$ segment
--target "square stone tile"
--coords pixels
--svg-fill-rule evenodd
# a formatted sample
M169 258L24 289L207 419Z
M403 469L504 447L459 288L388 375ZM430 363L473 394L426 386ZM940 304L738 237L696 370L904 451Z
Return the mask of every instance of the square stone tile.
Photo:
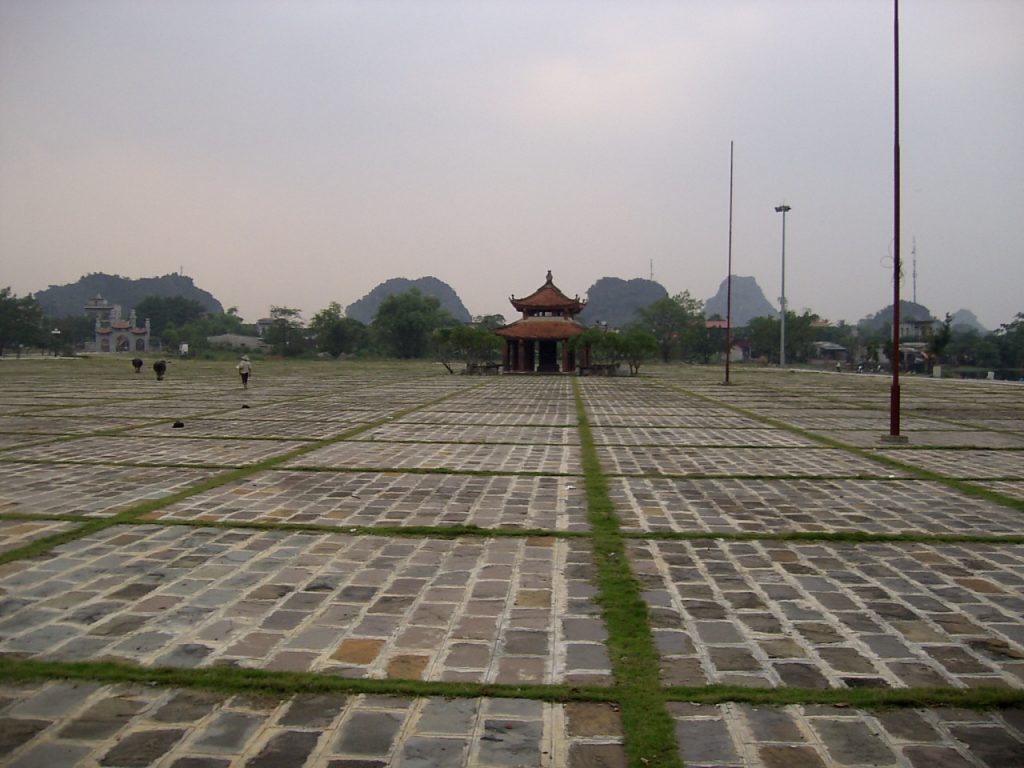
M369 472L338 473L269 471L194 496L151 514L148 519L224 522L290 522L342 527L363 526L387 526L391 527L472 525L484 528L528 528L581 531L588 529L582 483L575 478L530 476L481 476Z
M576 446L545 445L390 443L372 443L351 441L339 443L322 448L287 462L286 466L323 468L380 470L389 469L445 469L453 471L514 472L531 472L558 475L577 475L581 473L579 450Z
M748 685L771 684L814 688L868 685L887 687L947 686L964 688L979 684L1024 688L1016 670L1024 655L1024 635L1016 629L1024 623L1024 602L1018 598L1024 571L1024 547L979 544L933 545L915 543L846 545L785 542L630 541L629 554L638 578L659 590L645 592L654 627L683 631L691 642L661 642L663 682L678 685L703 678L710 683L746 684L735 673L755 673ZM840 597L848 611L830 609Z
M216 470L184 468L134 467L129 470L117 466L45 465L22 463L0 463L0 513L12 512L44 516L55 515L111 516L131 508L142 502L169 495L215 476Z
M116 657L133 664L193 667L224 664L293 670L310 670L379 678L401 676L443 681L470 671L482 681L552 683L582 671L605 680L610 674L610 662L599 640L566 644L565 621L593 617L597 606L578 587L589 582L589 550L586 541L536 538L400 539L275 531L252 532L135 525L113 528L55 549L51 559L0 576L0 590L19 592L19 600L8 600L0 628L0 652L7 650L59 659L88 636L116 640ZM76 587L74 600L62 598L71 583ZM409 632L416 625L437 631ZM116 579L106 576L115 567Z
M1012 509L962 493L934 481L908 480L781 479L773 480L731 478L688 480L680 478L609 478L609 492L626 531L643 531L780 533L813 531L966 535L1016 534L1020 530L1018 513Z

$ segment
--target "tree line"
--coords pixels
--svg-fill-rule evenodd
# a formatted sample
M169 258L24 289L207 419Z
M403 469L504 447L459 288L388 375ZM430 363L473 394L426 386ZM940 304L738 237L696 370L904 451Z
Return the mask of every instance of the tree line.
M334 301L305 322L298 309L274 305L262 337L272 354L285 357L316 356L357 356L411 359L434 357L450 367L455 360L470 365L493 363L501 357L504 342L492 331L506 322L502 315L488 315L467 326L451 317L437 298L415 289L385 297L369 325L345 316L342 307ZM589 346L592 361L599 364L625 363L633 374L647 358L705 364L721 359L725 343L725 329L705 322L704 303L685 292L661 299L636 312L634 322L617 329L598 324L572 340L573 347ZM94 337L93 319L83 316L47 318L31 294L19 298L8 287L0 290L0 354L17 353L25 347L67 353ZM186 343L196 354L212 348L208 337L229 334L257 336L257 326L244 323L233 306L223 313L210 313L195 299L149 296L135 307L136 317L150 320L152 334L161 339L166 350ZM1024 313L1018 313L1013 320L992 333L950 328L950 317L927 334L927 349L932 360L964 368L997 369L1024 372ZM786 312L786 359L797 364L811 359L815 342L829 341L845 347L850 361L877 361L891 347L891 324L872 332L861 332L855 325L822 323L817 315L807 310L800 314ZM746 346L752 358L779 359L780 319L771 317L753 318L746 327L732 329L733 343Z

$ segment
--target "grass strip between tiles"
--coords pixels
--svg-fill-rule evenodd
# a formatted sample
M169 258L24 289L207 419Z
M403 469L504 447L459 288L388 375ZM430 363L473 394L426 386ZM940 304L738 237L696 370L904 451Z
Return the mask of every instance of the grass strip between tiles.
M54 679L85 680L110 684L139 684L192 689L197 688L228 694L255 693L284 696L329 692L424 697L469 698L512 698L554 702L615 702L615 689L596 686L447 682L395 679L350 678L314 672L291 672L229 667L176 668L168 667L144 667L113 661L88 661L76 662L0 657L0 681L13 684Z
M626 557L625 544L597 455L578 380L573 378L573 390L578 417L588 516L592 531L593 554L597 571L598 600L608 632L608 649L618 690L628 763L633 768L651 767L676 768L683 766L676 743L673 721L667 710L659 676L659 659L650 630L648 611Z
M892 708L913 708L950 707L974 710L985 710L1005 708L1018 708L1024 705L1024 691L999 687L957 688L948 687L906 688L839 688L835 689L771 688L753 688L719 685L700 687L671 687L666 689L667 700L701 704L742 703L767 706L816 705L865 710Z
M175 668L138 666L114 661L60 661L0 657L0 679L9 685L52 679L85 680L109 684L137 684L208 690L224 694L253 693L282 696L329 692L426 697L469 698L513 698L552 702L620 702L618 689L594 686L449 682L341 677L314 672L290 672L230 667ZM977 711L1024 707L1024 691L992 687L983 688L827 689L778 688L768 689L713 685L701 687L672 687L664 689L665 700L701 704L744 703L761 706L820 705L863 710L906 708L952 707ZM669 765L649 760L641 766Z

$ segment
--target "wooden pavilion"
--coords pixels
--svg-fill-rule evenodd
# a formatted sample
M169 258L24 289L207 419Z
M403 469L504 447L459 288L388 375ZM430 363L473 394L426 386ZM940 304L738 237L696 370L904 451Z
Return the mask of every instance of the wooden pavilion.
M517 311L522 312L522 318L499 328L494 331L506 341L503 357L504 371L511 372L570 373L576 369L576 356L569 346L569 340L586 329L574 319L587 303L578 297L568 298L553 282L552 273L548 270L546 282L529 296L518 299L511 295L510 301ZM580 363L587 365L588 350L582 350Z

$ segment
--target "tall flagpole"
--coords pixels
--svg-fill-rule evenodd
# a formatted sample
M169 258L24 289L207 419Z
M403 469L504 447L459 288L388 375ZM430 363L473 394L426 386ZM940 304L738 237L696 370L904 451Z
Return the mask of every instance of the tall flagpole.
M890 421L889 440L901 443L900 430L900 385L899 380L900 358L900 280L902 271L900 249L900 143L899 120L899 51L898 0L894 0L894 169L893 173L894 187L894 227L893 284L892 357L891 361L892 379L890 394Z
M732 248L733 206L733 141L730 141L730 173L729 196L729 216L728 249L727 294L727 316L725 354L726 358L725 377L725 385L730 384L731 333L731 302Z

